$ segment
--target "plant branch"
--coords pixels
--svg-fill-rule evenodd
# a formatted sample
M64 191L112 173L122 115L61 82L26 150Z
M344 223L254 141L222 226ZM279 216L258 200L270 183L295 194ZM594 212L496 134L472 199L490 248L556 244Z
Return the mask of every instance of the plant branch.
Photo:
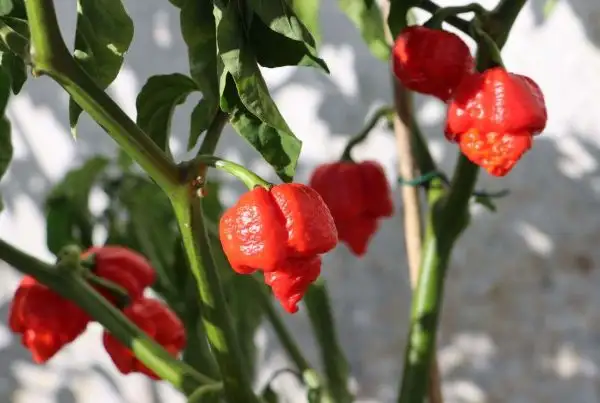
M446 19L447 23L453 26L464 33L469 34L470 32L469 26L470 22L461 18L457 16L451 16ZM434 2L430 0L421 0L417 6L419 8L428 12L433 15L442 8Z
M394 112L393 108L389 106L383 106L378 109L372 116L368 121L363 129L359 132L350 138L340 158L340 160L352 161L351 155L352 149L357 145L363 142L367 137L381 118L387 117L391 117Z
M74 302L96 320L120 341L130 348L134 353L146 366L187 395L191 393L200 386L208 384L217 384L213 380L201 374L172 356L115 308L82 278L69 271L60 271L16 248L0 239L0 259L22 273L33 276L37 280L65 298Z
M337 338L335 323L332 312L326 287L325 281L321 275L317 281L310 286L304 298L304 301L311 324L318 343L319 344L327 382L327 387L332 396L333 400L337 403L349 403L353 401L353 397L348 388L349 366Z
M435 349L438 320L442 302L444 280L453 245L467 226L469 221L468 207L480 169L461 154L449 190L445 191L441 179L432 180L429 190L429 202L430 208L418 284L413 297L410 328L405 355L404 370L398 403L422 403L429 380L427 374ZM486 16L483 25L484 30L489 33L488 27L493 27L503 35L493 36L501 49L520 10L525 5L525 0L502 0L497 7ZM479 57L478 64L479 71L488 68L492 61L485 57Z
M68 50L60 33L52 0L27 0L25 4L30 26L32 45L32 60L36 74L46 74L51 77L62 86L81 107L85 111L108 132L111 136L144 170L162 189L168 193L172 192L178 184L177 170L175 165L165 154L119 107L74 60Z

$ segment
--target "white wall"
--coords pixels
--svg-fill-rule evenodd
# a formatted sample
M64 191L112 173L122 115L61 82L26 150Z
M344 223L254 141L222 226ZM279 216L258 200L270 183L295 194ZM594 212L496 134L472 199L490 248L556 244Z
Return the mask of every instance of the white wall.
M600 401L599 373L600 357L600 247L600 171L598 165L600 147L600 2L593 0L561 0L548 20L541 13L545 0L531 0L519 18L504 54L507 67L535 78L546 95L550 118L546 132L536 140L534 148L505 180L482 175L479 187L494 190L509 187L513 194L498 202L499 213L494 215L477 208L472 226L457 244L446 288L439 352L447 403L504 402L588 403ZM330 285L341 336L363 401L392 402L397 388L409 306L409 293L401 232L401 214L384 223L365 259L357 260L342 246L327 256L324 271ZM322 17L324 33L323 55L332 70L330 78L310 70L285 69L265 72L281 111L304 144L297 179L304 182L315 165L337 157L347 137L359 129L370 111L391 99L387 66L374 59L344 16L338 12L333 1L325 1ZM14 160L0 187L7 209L0 215L0 236L40 257L51 258L45 247L45 230L39 207L47 191L68 169L94 153L114 152L114 142L87 117L82 118L77 143L69 137L66 96L49 78L29 80L22 94L12 100L8 111L13 125ZM155 402L157 393L170 402L180 401L166 385L154 391L144 377L118 375L102 350L97 326L43 367L31 364L26 353L4 327L0 327L0 400L18 403L70 403ZM187 57L178 32L178 16L167 0L127 0L126 6L136 23L136 35L124 69L110 92L133 117L135 96L147 78L153 74L187 71ZM452 168L456 151L440 136L444 110L435 100L419 98L419 116L437 159L446 171ZM356 154L361 157L377 157L385 166L390 179L395 178L394 136L380 128ZM227 129L219 154L243 163L274 179L270 171L234 133ZM269 333L262 330L256 340L265 347L263 380L273 368L287 365ZM4 320L18 276L11 268L0 270L0 317ZM287 319L311 358L316 358L316 350L302 312ZM174 117L175 148L182 150L192 102L188 102ZM74 2L57 1L63 32L71 38L75 23ZM223 197L230 204L242 188L232 185ZM282 378L278 385L293 392L293 382Z

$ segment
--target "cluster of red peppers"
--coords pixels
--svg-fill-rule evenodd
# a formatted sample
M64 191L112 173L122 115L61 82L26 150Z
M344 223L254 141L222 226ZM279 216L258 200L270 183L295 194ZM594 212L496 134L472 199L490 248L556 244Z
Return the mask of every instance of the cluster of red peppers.
M532 146L534 136L542 132L546 126L547 114L544 98L540 87L529 77L512 73L498 66L480 72L475 71L473 58L466 44L456 34L422 26L412 26L403 30L396 39L393 50L393 69L396 77L407 89L437 97L448 105L445 135L449 141L458 143L460 150L469 160L485 169L490 175L505 176Z
M178 317L162 302L144 297L144 290L154 283L156 275L154 269L144 257L134 251L118 246L91 247L83 253L82 258L92 260L91 274L123 288L127 293L128 304L120 307L128 318L170 353L177 356L185 346L186 340L184 326ZM38 363L44 363L54 356L60 349L73 341L83 333L92 319L82 309L30 276L25 276L20 282L13 299L9 315L9 326L14 333L21 334L22 344L30 350L34 361ZM103 335L103 344L117 368L124 374L135 372L143 373L154 379L159 379L156 375L135 358L132 352L106 330ZM113 292L100 286L94 287L116 306L117 298Z

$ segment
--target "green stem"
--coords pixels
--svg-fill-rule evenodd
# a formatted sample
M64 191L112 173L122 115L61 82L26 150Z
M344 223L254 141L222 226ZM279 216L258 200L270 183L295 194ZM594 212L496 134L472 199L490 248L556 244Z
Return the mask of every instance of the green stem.
M382 117L386 117L391 118L394 113L394 109L389 106L383 106L378 109L369 120L363 129L359 132L350 138L339 160L346 161L352 161L351 154L353 148L357 145L361 143L367 138L369 134Z
M464 33L469 34L470 30L469 26L470 22L456 16L449 16L446 20L447 23L453 26ZM416 7L420 8L428 12L433 15L442 8L434 2L430 0L421 0Z
M101 288L110 292L110 294L117 298L118 306L123 308L129 305L130 301L130 298L126 290L122 287L110 281L90 273L86 273L84 277L90 284L95 285Z
M207 165L224 171L234 176L245 184L250 190L260 186L267 188L269 188L273 185L253 172L241 165L212 155L197 155L191 165L193 171L197 169L193 168L198 165L203 166ZM196 173L192 171L190 174L195 175ZM199 167L197 171L201 170Z
M304 301L311 324L320 348L328 388L333 398L336 403L349 403L353 401L353 397L348 388L349 366L337 338L334 320L326 287L325 281L321 276L317 281L310 286L304 298Z
M223 129L227 123L229 118L229 115L220 109L218 109L210 125L207 130L205 137L198 151L198 155L205 155L214 154Z
M300 373L304 373L306 371L312 369L308 361L303 355L301 350L288 330L282 319L273 306L270 295L265 287L261 284L258 278L254 277L260 290L259 292L261 300L261 303L266 314L267 318L276 334L284 349Z
M478 167L470 162L466 157L460 155L449 190L443 190L443 185L440 180L433 181L429 191L430 209L418 284L413 296L411 321L404 360L405 364L398 401L400 403L422 403L427 389L429 367L435 349L438 320L443 298L443 289L447 266L450 259L453 245L469 223L469 201L474 190L479 171ZM503 46L519 10L524 6L526 0L502 0L499 5L487 15L483 27L486 32L491 32L488 27L493 26L504 35L494 37L499 48ZM490 67L493 62L489 57L479 58L478 68L480 71Z
M185 194L179 193L172 201L180 229L190 268L196 280L201 304L201 315L207 337L221 373L225 388L225 394L229 402L233 403L246 402L250 403L258 401L252 390L250 380L243 364L242 355L236 336L224 295L217 269L214 263L205 227L203 223L203 215L200 199L196 198L190 190L184 188Z
M52 0L27 0L25 4L29 21L33 48L32 60L37 74L47 74L61 85L81 107L85 111L109 133L113 138L144 170L163 190L169 193L175 190L178 184L177 168L162 151L119 107L72 58L60 33Z
M471 3L466 5L460 6L444 7L438 8L433 15L424 25L430 28L440 29L443 22L456 15L463 13L473 12L477 15L483 15L488 12L485 8L478 3Z
M190 394L200 386L215 382L172 356L123 315L120 311L113 306L82 278L69 271L57 271L51 266L0 240L0 259L4 261L21 272L33 276L39 281L64 297L74 302L96 320L120 341L130 348L134 353L146 366L187 395Z

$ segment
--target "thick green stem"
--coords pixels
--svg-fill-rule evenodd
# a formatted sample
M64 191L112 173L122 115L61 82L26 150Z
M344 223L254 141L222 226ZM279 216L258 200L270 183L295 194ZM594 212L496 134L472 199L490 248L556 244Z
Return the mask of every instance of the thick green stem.
M102 325L119 340L130 348L141 361L163 379L171 383L188 396L200 386L208 384L216 384L213 380L199 373L184 363L173 357L165 350L125 317L122 313L107 301L91 286L84 279L69 271L58 271L53 267L0 240L0 259L25 274L33 276L40 282L64 297L74 302Z
M315 283L310 286L304 298L304 301L311 324L316 338L319 345L329 392L336 403L349 403L353 401L353 397L348 388L349 366L338 340L335 327L335 323L324 279L321 276Z
M225 395L230 403L249 402L258 402L252 390L250 380L243 364L242 355L236 336L224 295L217 269L214 263L205 227L203 223L203 216L200 199L196 197L192 189L185 189L172 199L190 268L196 279L201 306L200 312L207 337L220 370L225 388Z
M422 403L426 393L428 380L428 371L435 348L439 313L442 305L444 280L453 245L467 226L469 219L468 207L480 169L461 154L451 182L450 190L444 191L440 180L433 181L429 190L430 209L418 284L413 296L410 327L404 361L405 365L398 399L398 403ZM490 34L489 27L494 27L500 34L492 35L500 49L503 46L520 9L525 5L525 0L502 0L499 5L486 16L483 25L484 30ZM485 70L494 62L485 56L478 59L478 70Z
M361 131L350 138L339 160L352 161L351 155L352 149L357 145L363 142L368 136L380 119L386 117L391 118L394 113L394 109L389 106L385 106L378 109L369 120Z
M175 190L178 183L178 172L175 165L151 139L147 134L142 131L72 58L60 33L52 0L27 0L25 3L30 26L32 45L32 60L36 74L47 74L60 84L80 106L86 112L109 133L114 140L126 151L163 190L169 193Z
M469 22L457 16L449 16L446 20L447 23L453 26L463 32L469 35ZM434 2L430 0L421 0L417 5L417 7L422 9L432 14L436 14L435 13L442 8Z
M202 166L210 166L224 171L234 176L245 184L250 190L258 186L269 188L273 185L270 183L251 171L239 164L210 155L197 155L193 162L187 166L193 170L184 176L194 176L206 170Z

